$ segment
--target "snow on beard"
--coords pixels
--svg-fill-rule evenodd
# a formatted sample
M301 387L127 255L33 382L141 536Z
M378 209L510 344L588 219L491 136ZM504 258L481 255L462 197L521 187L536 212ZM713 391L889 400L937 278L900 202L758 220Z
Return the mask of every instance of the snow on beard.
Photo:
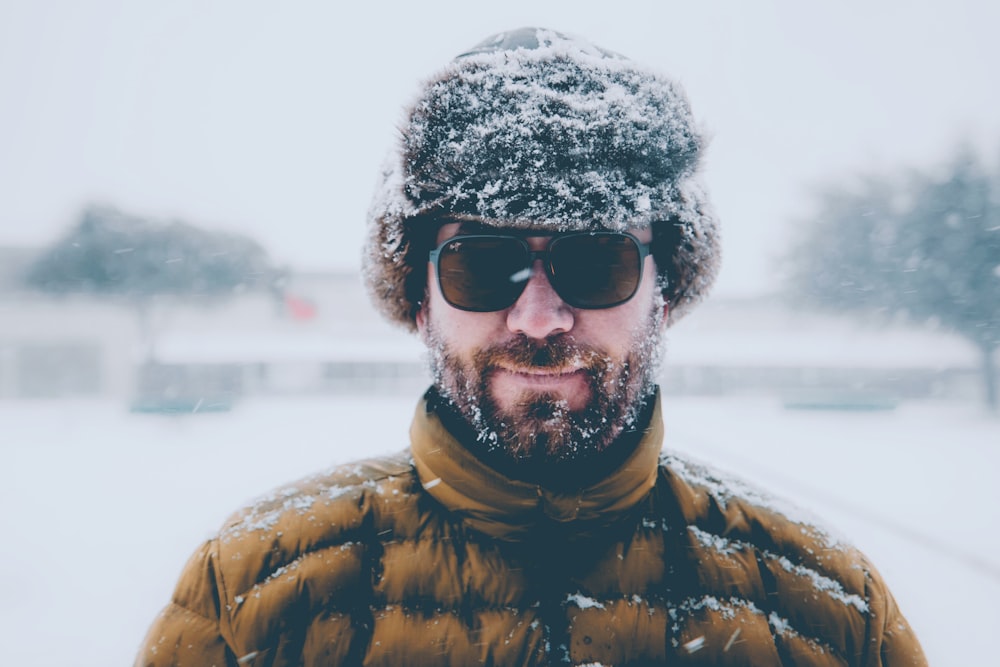
M450 401L475 431L478 439L492 451L505 451L518 462L554 462L580 460L604 450L625 430L634 426L637 415L645 400L654 393L660 362L662 334L663 302L658 297L649 315L632 333L626 352L619 362L600 351L578 343L568 334L560 334L539 342L520 335L508 342L479 350L468 364L450 349L429 318L427 338L434 381L441 395ZM511 409L500 408L489 390L490 377L501 361L507 365L557 369L572 366L582 367L586 376L590 400L582 410L571 410L564 400L545 392L523 392L522 399Z

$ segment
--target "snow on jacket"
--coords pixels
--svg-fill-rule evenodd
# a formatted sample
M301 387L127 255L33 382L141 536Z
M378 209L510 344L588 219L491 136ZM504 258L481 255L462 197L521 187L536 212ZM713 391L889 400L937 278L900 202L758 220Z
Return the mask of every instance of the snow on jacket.
M338 468L286 487L237 514L190 558L171 601L151 627L135 664L186 667L377 665L618 665L687 664L720 665L926 665L919 644L879 575L863 555L808 524L792 520L758 494L660 450L663 430L659 404L635 453L605 479L579 492L560 494L500 476L461 447L423 402L414 417L410 451Z

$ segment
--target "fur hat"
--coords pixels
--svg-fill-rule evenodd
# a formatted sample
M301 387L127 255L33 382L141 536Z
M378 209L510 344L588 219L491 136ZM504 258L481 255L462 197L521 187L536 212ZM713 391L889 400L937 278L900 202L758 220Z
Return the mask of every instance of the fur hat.
M415 330L415 316L426 289L427 257L440 222L447 220L475 220L487 225L557 232L575 230L617 230L652 227L660 283L674 322L709 290L719 266L718 222L696 175L705 141L696 127L684 93L676 83L617 54L554 31L528 28L494 36L457 58L427 83L402 124L400 142L385 164L368 217L369 232L364 254L364 278L375 305L391 320Z

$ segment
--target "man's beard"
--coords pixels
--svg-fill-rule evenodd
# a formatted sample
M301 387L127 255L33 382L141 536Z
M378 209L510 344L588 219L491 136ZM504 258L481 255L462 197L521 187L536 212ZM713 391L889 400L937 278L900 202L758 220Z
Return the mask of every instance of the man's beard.
M468 364L453 354L433 326L428 327L428 339L435 382L441 395L449 401L475 432L478 442L493 455L502 454L512 463L541 464L582 461L602 452L624 432L636 426L636 420L647 400L654 392L659 368L662 334L662 308L652 310L646 323L633 331L625 356L617 361L597 349L579 344L568 334L561 334L539 341L520 335L506 343L481 349ZM558 372L567 368L579 368L586 379L589 399L584 407L574 410L561 398L550 392L525 390L510 408L500 407L490 391L491 376L501 368L528 368Z

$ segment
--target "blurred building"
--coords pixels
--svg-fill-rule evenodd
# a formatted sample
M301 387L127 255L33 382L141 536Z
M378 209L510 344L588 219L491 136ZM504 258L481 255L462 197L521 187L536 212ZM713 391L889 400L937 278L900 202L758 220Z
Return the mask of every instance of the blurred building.
M976 350L967 341L951 333L902 325L889 326L875 321L865 323L849 315L839 316L806 312L790 308L777 296L734 299L710 298L669 331L662 383L664 393L710 394L770 393L780 395L790 407L853 407L857 409L891 407L898 400L914 398L946 398L979 399L980 383Z
M168 298L149 299L141 311L133 303L94 296L54 296L25 290L19 277L34 255L32 250L0 248L0 398L119 397L138 410L192 411L225 409L246 395L357 392L418 392L429 383L421 341L385 323L371 306L357 274L332 272L293 274L282 293L247 292L222 300L199 302ZM712 297L669 331L661 386L666 394L770 393L781 396L789 405L877 408L908 398L973 398L979 394L975 350L960 338L940 332L867 326L850 319L793 312L775 298L729 299Z

